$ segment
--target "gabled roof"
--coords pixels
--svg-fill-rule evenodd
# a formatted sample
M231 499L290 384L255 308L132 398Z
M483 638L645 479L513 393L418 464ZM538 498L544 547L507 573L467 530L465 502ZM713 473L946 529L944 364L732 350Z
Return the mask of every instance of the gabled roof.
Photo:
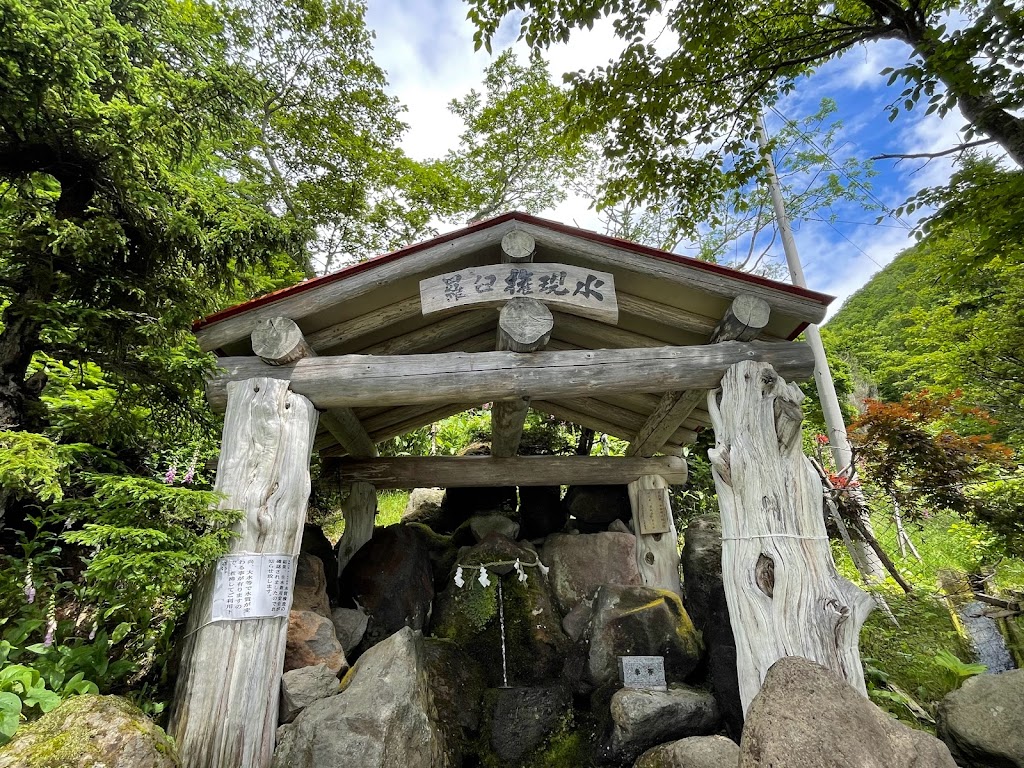
M555 325L548 349L613 348L703 344L736 295L749 294L762 298L772 307L771 320L761 339L793 339L808 322L820 322L832 297L812 291L517 212L512 212L278 291L219 312L196 323L195 330L201 348L225 355L252 355L249 335L259 320L282 316L294 319L317 354L403 354L494 350L498 311L471 307L453 314L423 316L420 311L419 280L463 268L500 263L502 236L518 228L536 240L535 261L567 264L613 273L618 296L619 322L614 325L559 312L554 306ZM552 403L534 402L533 408L628 440L658 404L659 396L653 392L624 396ZM454 403L445 408L355 409L368 432L378 442L478 404ZM684 442L707 418L698 410L671 442ZM317 446L330 452L326 437Z

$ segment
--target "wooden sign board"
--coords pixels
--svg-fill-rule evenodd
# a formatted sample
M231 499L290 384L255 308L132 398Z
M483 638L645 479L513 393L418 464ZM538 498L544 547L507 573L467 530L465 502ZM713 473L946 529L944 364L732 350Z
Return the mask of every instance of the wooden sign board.
M656 534L669 532L672 528L671 511L668 489L662 488L640 488L638 494L638 515L640 534Z
M424 315L470 306L500 306L512 298L528 296L572 314L614 324L618 322L618 309L613 274L556 263L523 263L519 264L500 264L469 268L420 280L421 310Z

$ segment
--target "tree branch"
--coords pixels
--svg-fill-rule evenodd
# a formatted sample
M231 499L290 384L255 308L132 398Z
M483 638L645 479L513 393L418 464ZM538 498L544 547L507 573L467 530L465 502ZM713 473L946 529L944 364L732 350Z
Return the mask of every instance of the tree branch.
M972 148L996 142L991 138L985 138L965 143L948 149L936 152L928 153L905 153L883 154L872 156L870 160L895 159L899 160L908 159L932 159L965 151Z

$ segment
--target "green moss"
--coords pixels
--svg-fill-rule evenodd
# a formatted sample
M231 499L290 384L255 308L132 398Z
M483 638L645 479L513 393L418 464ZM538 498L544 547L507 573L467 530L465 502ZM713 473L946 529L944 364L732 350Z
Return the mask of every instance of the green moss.
M451 603L434 628L434 635L447 639L452 639L464 646L486 629L488 624L498 616L496 586L483 587L474 582L465 587L456 591L451 598Z

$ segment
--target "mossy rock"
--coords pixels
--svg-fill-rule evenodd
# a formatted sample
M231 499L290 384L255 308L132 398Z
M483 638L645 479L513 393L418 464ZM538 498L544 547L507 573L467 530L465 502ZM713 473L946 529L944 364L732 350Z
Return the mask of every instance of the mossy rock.
M180 764L173 742L167 734L127 700L116 696L81 695L70 698L35 722L22 726L9 744L0 751L0 768L178 768Z

